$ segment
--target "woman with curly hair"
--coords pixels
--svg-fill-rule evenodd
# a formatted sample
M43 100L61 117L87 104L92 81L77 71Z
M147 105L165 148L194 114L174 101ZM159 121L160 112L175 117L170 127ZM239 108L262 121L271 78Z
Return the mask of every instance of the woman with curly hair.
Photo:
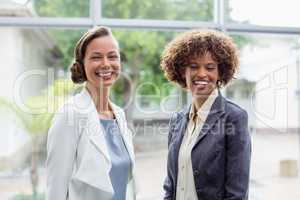
M232 39L228 36L220 32L212 30L194 30L182 34L177 37L166 46L161 59L161 66L167 79L174 82L191 93L193 102L186 108L176 113L171 117L168 140L168 149L167 176L164 184L165 200L244 200L248 199L249 176L251 147L250 136L248 132L248 119L247 112L239 106L223 97L220 92L220 88L228 83L234 76L239 64L237 49Z
M79 40L76 45L74 53L74 61L71 68L71 78L74 83L85 83L84 88L81 92L75 95L59 109L54 118L50 129L48 133L47 148L47 200L135 200L134 157L132 135L128 127L124 112L121 108L111 102L109 98L110 90L111 86L115 83L119 76L121 69L120 52L118 43L111 31L108 27L96 27L87 31Z

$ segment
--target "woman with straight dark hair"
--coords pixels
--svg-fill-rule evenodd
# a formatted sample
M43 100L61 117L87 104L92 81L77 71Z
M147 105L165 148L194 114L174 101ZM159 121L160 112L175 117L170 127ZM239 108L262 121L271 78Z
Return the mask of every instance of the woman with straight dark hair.
M97 27L87 31L80 39L76 46L74 54L75 59L71 69L71 76L73 83L85 83L84 89L78 94L72 97L56 114L53 120L48 134L47 149L47 200L131 200L135 199L134 158L134 154L132 140L132 134L128 128L124 112L121 108L114 104L109 99L110 89L119 76L121 69L120 55L119 46L117 41L112 34L110 29L106 27Z

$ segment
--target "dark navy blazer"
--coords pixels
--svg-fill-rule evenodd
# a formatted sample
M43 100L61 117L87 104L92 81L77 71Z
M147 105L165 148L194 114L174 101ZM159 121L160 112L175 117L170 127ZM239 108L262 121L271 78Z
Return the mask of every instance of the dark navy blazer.
M195 186L197 194L199 200L248 200L249 173L251 148L250 136L248 130L248 117L247 112L240 107L224 98L219 94L212 106L209 114L198 137L195 145L192 150L192 164ZM168 149L167 176L164 185L165 195L164 200L176 200L176 194L178 167L178 155L183 136L187 127L189 111L191 106L173 115L170 121L170 127L168 139Z

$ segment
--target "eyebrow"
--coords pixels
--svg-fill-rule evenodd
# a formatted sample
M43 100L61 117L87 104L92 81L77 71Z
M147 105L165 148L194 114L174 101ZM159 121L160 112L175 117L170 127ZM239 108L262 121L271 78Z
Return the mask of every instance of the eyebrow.
M204 63L204 65L209 65L214 64L212 65L218 64L218 63L214 61L210 61L212 62ZM196 61L192 61L194 60L191 61L186 63L189 64L198 64L196 65L200 64Z
M104 55L102 53L96 51L94 52L90 53L93 55ZM118 52L114 50L115 51L111 51L106 54L118 54Z
M214 62L208 62L210 63L206 63L206 65L215 65L219 63Z

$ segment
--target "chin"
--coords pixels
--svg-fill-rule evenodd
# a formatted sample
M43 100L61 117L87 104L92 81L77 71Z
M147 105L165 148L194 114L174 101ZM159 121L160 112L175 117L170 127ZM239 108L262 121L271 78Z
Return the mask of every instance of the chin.
M115 80L113 81L102 82L100 85L104 87L111 87L115 82Z
M210 95L209 94L205 93L195 93L197 94L193 93L192 95L194 98L198 98L203 99L201 98L206 98Z
M110 83L101 83L97 85L99 89L100 88L108 88L112 86L114 84Z
M113 79L109 80L97 80L96 85L99 87L109 87L113 85L116 81L116 79Z
M213 90L207 90L199 91L195 90L197 91L192 91L192 96L195 97L201 97L199 98L203 97L207 97L211 94Z

